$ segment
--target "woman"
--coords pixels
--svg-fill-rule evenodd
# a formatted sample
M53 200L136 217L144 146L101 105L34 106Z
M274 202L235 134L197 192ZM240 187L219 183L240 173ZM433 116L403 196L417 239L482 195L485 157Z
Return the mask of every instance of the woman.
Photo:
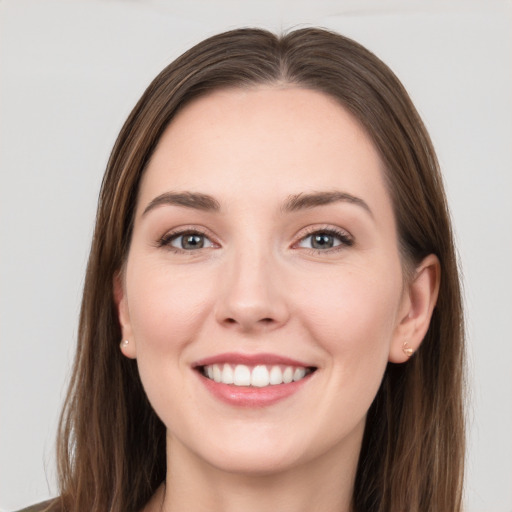
M123 127L114 148L104 178L84 290L76 362L61 422L58 449L61 497L46 506L49 510L90 511L258 510L387 511L457 511L461 509L464 444L463 405L463 337L461 299L449 217L435 154L424 126L399 81L385 65L357 43L324 30L302 29L279 38L263 30L245 29L223 33L198 44L165 69L147 89Z

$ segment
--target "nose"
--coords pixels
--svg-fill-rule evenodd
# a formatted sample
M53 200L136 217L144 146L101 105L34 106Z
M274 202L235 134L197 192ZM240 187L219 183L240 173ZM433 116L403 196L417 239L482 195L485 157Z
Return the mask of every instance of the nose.
M289 310L282 274L269 254L261 253L254 251L247 251L242 254L233 254L223 269L215 313L217 321L225 327L246 333L272 330L285 324L289 318Z

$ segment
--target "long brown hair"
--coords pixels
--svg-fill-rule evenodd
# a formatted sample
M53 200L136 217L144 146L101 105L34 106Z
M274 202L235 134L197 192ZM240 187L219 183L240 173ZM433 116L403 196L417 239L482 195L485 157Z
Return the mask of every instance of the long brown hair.
M61 491L60 505L67 511L114 512L134 512L141 509L166 477L165 428L146 398L135 362L122 356L119 350L121 334L113 298L113 278L127 257L139 184L146 165L166 127L183 105L208 92L223 88L283 83L324 92L337 100L362 123L381 155L387 170L386 178L393 201L405 269L429 254L439 257L442 275L439 297L428 332L418 352L404 365L389 364L380 388L368 414L353 496L354 512L458 512L461 504L465 436L463 410L463 322L458 273L446 200L435 154L426 129L402 85L385 64L356 42L326 30L308 28L297 30L280 37L261 29L241 29L220 34L201 42L164 69L149 86L123 126L112 152L101 188L96 223L83 294L76 359L61 421L58 442L58 463Z

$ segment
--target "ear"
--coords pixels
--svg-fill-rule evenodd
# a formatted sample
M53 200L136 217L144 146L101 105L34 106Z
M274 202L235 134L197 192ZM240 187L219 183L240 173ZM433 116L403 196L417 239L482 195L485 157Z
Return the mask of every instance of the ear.
M113 285L114 298L118 315L118 319L121 327L122 337L120 348L123 354L127 357L132 359L136 358L136 347L130 320L130 317L122 271L119 271L114 274Z
M430 254L417 267L411 281L405 287L395 332L390 349L389 361L395 363L403 363L418 349L427 332L435 305L438 297L441 273L441 268L437 256Z

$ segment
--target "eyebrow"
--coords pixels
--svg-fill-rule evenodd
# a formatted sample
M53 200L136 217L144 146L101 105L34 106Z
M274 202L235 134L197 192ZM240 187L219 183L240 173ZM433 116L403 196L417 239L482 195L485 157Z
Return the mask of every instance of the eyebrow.
M211 196L202 193L184 192L177 193L167 192L158 196L151 201L145 209L141 216L145 215L150 211L160 206L165 205L178 206L205 211L211 211L216 212L220 211L220 205L218 201Z
M284 213L294 212L326 205L338 202L347 202L361 207L369 213L373 219L373 214L367 203L362 199L345 192L339 191L327 191L323 192L301 193L289 196L280 210ZM206 194L190 192L166 192L153 199L143 211L142 216L146 215L150 211L160 206L165 205L177 206L205 211L219 212L221 209L219 202L213 197Z
M337 202L347 202L361 207L369 213L373 219L373 213L367 203L360 198L345 192L339 191L328 191L324 192L302 193L289 196L287 200L283 206L282 211L287 212L293 212L306 209L310 209L316 207L331 204Z

